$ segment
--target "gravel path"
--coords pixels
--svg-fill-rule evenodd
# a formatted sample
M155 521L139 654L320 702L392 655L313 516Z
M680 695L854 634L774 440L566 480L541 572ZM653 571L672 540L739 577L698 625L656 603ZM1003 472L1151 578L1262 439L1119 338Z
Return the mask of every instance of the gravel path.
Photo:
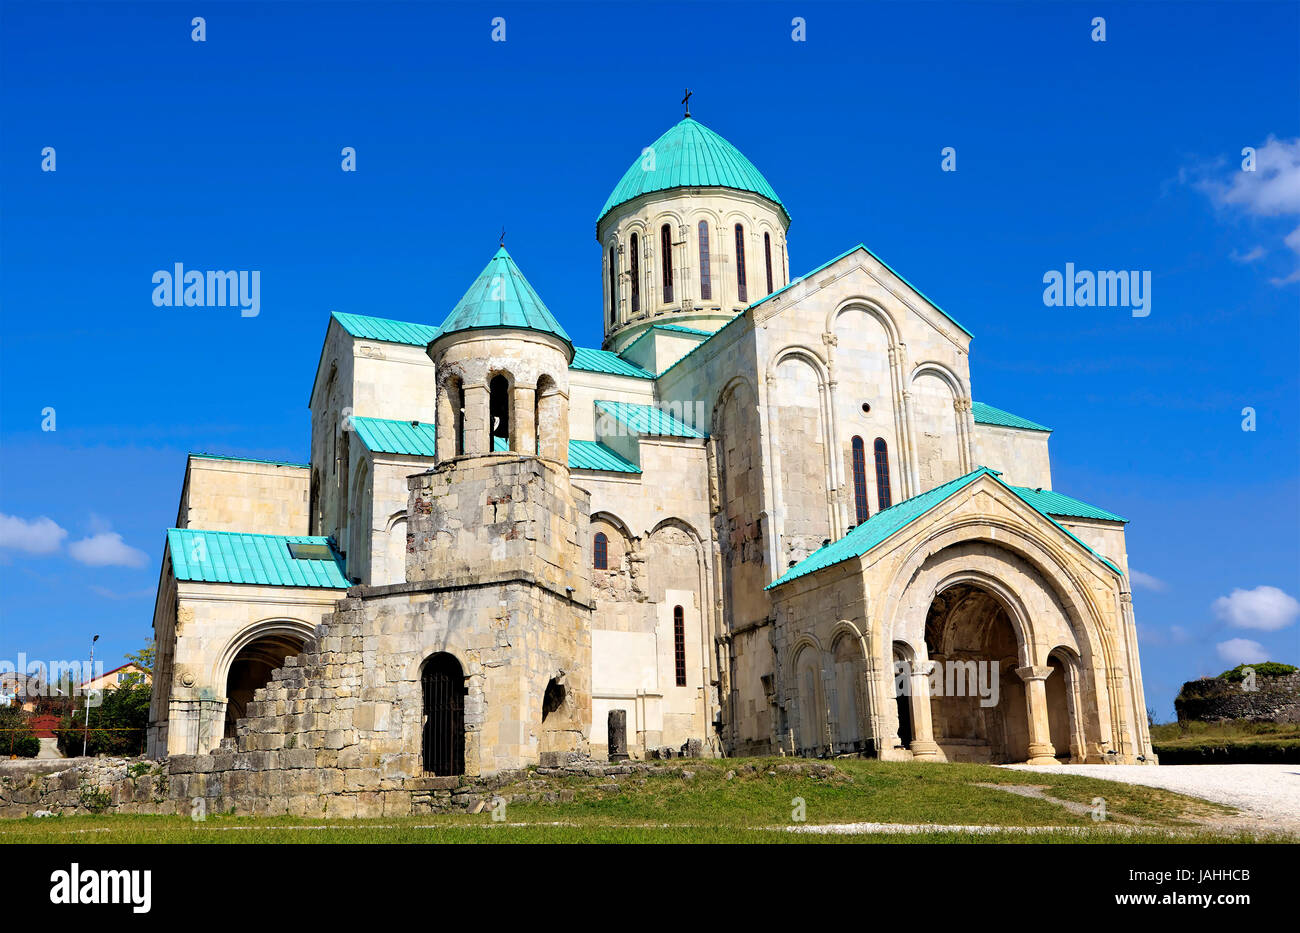
M1236 828L1300 833L1300 765L1225 764L1221 765L1063 765L1047 766L1013 765L1003 766L1009 769L1079 775L1165 789L1231 806L1242 811L1242 816L1224 822Z

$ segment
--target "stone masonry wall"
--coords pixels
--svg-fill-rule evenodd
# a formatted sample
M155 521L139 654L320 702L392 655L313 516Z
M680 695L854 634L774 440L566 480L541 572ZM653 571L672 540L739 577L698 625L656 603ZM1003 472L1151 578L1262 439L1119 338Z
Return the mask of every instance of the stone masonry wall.
M1244 719L1254 721L1284 723L1300 722L1300 672L1275 677L1257 676L1255 691L1244 690L1242 682L1235 683L1215 678L1206 678L1185 683L1175 701L1178 719L1209 721Z

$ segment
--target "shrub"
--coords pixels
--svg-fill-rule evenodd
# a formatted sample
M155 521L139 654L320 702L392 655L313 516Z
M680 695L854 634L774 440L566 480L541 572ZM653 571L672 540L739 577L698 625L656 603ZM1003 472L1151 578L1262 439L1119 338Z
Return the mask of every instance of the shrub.
M27 715L18 707L2 707L0 711L0 754L7 755L11 754L27 758L35 757L40 752L40 741L32 730Z
M1300 669L1291 665L1275 662L1263 662L1255 664L1243 664L1218 675L1218 679L1234 683L1241 682L1245 676L1244 672L1247 667L1253 669L1256 675L1262 677L1269 677L1282 676L1293 673Z

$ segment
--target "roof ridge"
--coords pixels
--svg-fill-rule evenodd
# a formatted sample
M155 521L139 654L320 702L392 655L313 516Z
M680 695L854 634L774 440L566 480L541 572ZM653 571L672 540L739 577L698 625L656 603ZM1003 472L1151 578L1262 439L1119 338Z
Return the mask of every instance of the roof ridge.
M173 526L166 529L167 533L176 532L255 537L262 538L293 539L305 540L312 539L314 544L317 539L323 542L329 542L333 540L331 536L317 535L300 535L246 531L226 530Z

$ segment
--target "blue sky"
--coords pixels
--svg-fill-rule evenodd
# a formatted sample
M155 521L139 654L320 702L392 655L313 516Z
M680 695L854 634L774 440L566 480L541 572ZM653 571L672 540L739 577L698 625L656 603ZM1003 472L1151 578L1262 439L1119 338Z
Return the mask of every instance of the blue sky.
M304 461L308 452L308 393L331 309L437 323L491 257L503 225L512 255L578 344L600 345L601 260L593 225L604 198L639 152L679 118L683 86L692 87L692 114L733 142L762 169L791 211L790 257L796 275L863 241L971 330L974 397L1052 426L1054 486L1129 517L1129 562L1150 580L1134 589L1149 702L1166 719L1181 681L1234 666L1232 639L1256 641L1269 658L1298 663L1300 285L1299 9L1296 4L827 4L821 3L207 4L14 4L0 5L0 657L78 658L99 631L98 655L113 663L148 639L165 529L174 523L187 450ZM1072 261L1078 268L1151 270L1151 316L1135 319L1125 309L1045 307L1043 275ZM153 307L151 276L178 261L193 269L260 269L262 311ZM358 172L340 171L342 147L356 147ZM206 42L191 41L191 16L206 16ZM1245 176L1241 149L1258 149L1258 172ZM506 42L491 42L491 17L506 18ZM956 149L957 172L940 171L941 149ZM1090 40L1094 16L1106 17L1106 42ZM791 41L793 17L805 18L807 42ZM56 172L40 171L44 147L55 147ZM1245 406L1256 409L1257 431L1241 430ZM44 408L55 408L56 431L41 431Z

